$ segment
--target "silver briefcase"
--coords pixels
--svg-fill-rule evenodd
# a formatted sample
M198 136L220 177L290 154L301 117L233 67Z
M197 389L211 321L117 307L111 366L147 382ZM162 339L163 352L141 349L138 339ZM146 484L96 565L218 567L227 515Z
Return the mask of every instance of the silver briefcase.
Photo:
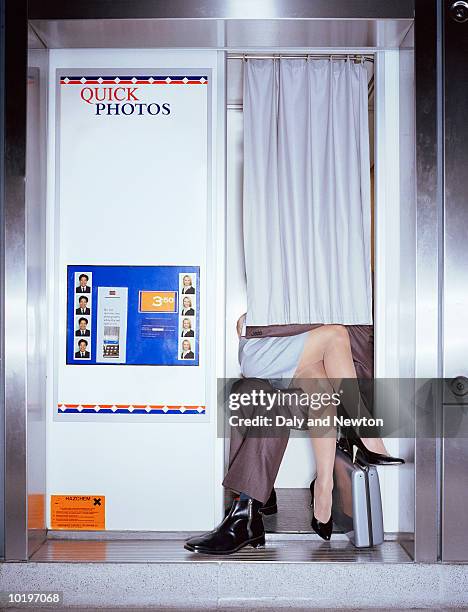
M376 467L364 463L357 458L354 464L348 455L337 446L334 473L333 506L332 510L334 523L344 531L356 548L371 547L382 543L384 539L382 506L379 479Z

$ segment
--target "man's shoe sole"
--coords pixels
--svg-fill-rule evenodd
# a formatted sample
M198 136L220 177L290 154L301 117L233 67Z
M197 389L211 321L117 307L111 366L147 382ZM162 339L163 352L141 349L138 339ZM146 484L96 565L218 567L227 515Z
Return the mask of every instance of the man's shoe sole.
M191 546L188 544L184 544L184 549L189 551L203 554L216 555L227 555L232 554L240 550L245 547L250 545L254 548L261 548L265 546L265 536L263 535L245 542L240 545L234 549L227 551L214 551L210 549L203 549Z

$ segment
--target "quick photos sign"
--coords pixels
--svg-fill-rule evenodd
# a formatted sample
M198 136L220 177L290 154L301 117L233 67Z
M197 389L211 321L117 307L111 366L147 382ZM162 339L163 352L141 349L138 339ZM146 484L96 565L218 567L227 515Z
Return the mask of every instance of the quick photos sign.
M208 75L163 74L147 74L143 75L127 74L111 75L104 73L83 76L66 74L60 75L60 85L62 90L72 91L82 103L87 111L97 117L119 117L123 119L130 116L145 116L163 119L178 111L168 92L168 88L181 87L206 87L208 83Z

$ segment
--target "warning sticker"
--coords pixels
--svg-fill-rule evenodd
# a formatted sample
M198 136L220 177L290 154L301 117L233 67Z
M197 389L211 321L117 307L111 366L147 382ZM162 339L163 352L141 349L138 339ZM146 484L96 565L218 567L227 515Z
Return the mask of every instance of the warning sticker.
M105 496L99 495L51 495L51 529L78 530L105 530Z

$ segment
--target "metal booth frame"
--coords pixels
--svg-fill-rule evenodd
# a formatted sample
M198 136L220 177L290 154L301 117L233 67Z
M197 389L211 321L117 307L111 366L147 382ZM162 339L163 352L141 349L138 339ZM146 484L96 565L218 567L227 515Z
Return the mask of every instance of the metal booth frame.
M442 377L442 330L441 325L444 179L443 114L443 0L374 0L332 0L285 0L280 2L212 0L194 3L187 0L124 0L108 3L92 0L78 3L49 0L1 0L2 38L1 105L2 169L1 184L2 261L0 318L2 329L0 344L2 390L0 435L6 440L0 466L0 486L4 491L0 508L0 521L4 526L4 549L0 554L6 560L27 560L32 552L28 534L27 513L27 365L25 353L27 342L27 256L25 180L26 140L26 95L28 20L169 19L218 20L257 19L306 20L415 19L417 235L416 254L417 278L416 299L423 314L417 323L416 340L418 370L415 376ZM415 515L414 558L416 562L435 562L441 559L441 540L440 519L441 449L438 440L420 440L415 445ZM34 548L47 536L45 528L34 537Z

